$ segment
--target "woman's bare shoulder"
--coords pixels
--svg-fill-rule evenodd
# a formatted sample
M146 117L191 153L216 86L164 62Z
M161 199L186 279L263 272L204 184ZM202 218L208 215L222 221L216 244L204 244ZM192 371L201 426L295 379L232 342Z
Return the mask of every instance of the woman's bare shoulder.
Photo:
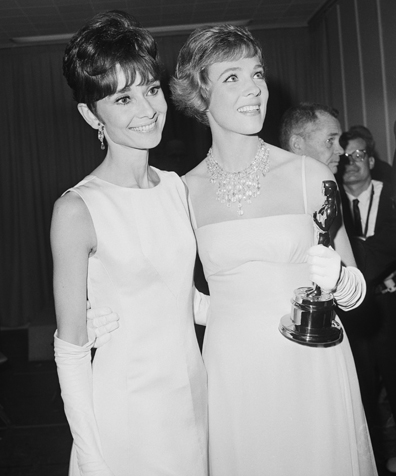
M306 163L305 169L306 185L309 207L312 210L316 210L323 204L324 198L324 194L323 183L326 181L334 181L337 187L337 183L335 177L327 165L317 160L310 157L305 157Z
M331 179L335 180L334 175L328 166L318 160L308 156L305 156L306 166L307 173L311 174L312 178L316 177L319 179L331 180Z
M275 164L281 166L285 165L292 166L298 166L301 162L301 157L293 153L280 148L271 144L267 144L269 151L269 155L270 167Z
M297 157L296 154L280 148L274 145L267 143L266 144L266 145L269 151L269 156L271 160L271 157L275 158L278 160L292 160Z
M305 173L307 178L307 182L311 182L327 180L335 180L333 175L328 166L313 158L308 156L300 156L288 151L286 151L275 146L269 146L270 150L270 166L274 165L286 170L287 169L293 172L301 169L304 163ZM274 160L272 165L271 156Z
M85 203L77 193L70 191L56 200L53 211L51 227L51 238L53 242L63 243L72 242L80 243L85 248L93 249L96 245L96 235L92 219L88 209Z
M307 156L305 158L305 170L307 186L308 188L311 187L317 188L319 186L321 191L322 182L330 180L337 182L333 174L327 165L317 160Z
M60 197L55 201L53 215L61 217L66 220L70 220L72 221L86 218L89 214L88 210L82 198L76 193L71 190Z

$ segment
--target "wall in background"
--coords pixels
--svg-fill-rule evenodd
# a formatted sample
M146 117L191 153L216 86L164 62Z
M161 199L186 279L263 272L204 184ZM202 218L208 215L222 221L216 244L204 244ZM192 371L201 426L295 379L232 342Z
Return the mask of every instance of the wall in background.
M97 137L97 132L88 126L78 113L70 91L62 74L62 58L65 46L57 44L0 50L0 88L3 93L0 110L0 141L2 153L0 164L0 287L3 300L0 309L0 328L13 328L27 325L36 326L54 325L54 316L52 297L52 262L50 250L49 233L53 203L67 188L74 185L95 168L104 159ZM270 95L262 136L270 143L276 143L280 114L294 103L308 98L310 92L307 78L309 70L309 37L308 28L257 30L253 34L262 42L267 68L267 79ZM157 38L160 53L166 69L163 87L169 103L167 119L161 144L149 154L156 167L174 170L167 146L173 140L183 141L185 147L181 173L190 169L205 157L211 142L209 129L183 116L174 109L170 100L167 83L174 70L179 49L187 37L180 36Z
M341 0L334 2L311 22L311 44L316 64L321 65L321 70L324 76L325 91L317 96L321 99L339 110L342 127L347 130L351 125L362 124L371 130L376 141L380 158L391 163L395 148L393 128L396 117L396 63L395 59L396 43L396 0Z
M66 189L76 183L104 158L95 134L79 116L61 71L62 44L0 51L2 103L0 114L2 155L0 163L0 289L4 297L0 311L0 329L29 325L41 325L44 315L53 317L52 294L52 263L49 245L49 232L53 202ZM280 116L287 108L301 101L317 101L332 105L339 110L343 128L359 123L371 128L377 143L380 157L390 163L394 149L393 124L396 117L396 62L393 55L396 50L396 0L339 0L330 2L312 21L309 28L296 28L253 31L263 46L267 69L267 80L270 94L267 116L261 136L269 142L276 144ZM161 165L166 154L166 142L176 139L185 141L188 169L203 159L210 144L210 135L206 129L175 112L170 102L162 144L151 153L156 165ZM185 36L158 38L159 49L165 63L167 79L174 69L178 52ZM165 94L169 97L165 78L164 84Z

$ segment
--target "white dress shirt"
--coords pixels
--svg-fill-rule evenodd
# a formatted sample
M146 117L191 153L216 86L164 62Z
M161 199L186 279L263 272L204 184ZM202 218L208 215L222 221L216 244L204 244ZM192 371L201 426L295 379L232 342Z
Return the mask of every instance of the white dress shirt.
M359 200L359 204L358 204L361 216L362 227L363 233L366 228L367 218L368 222L367 232L365 238L367 238L374 235L376 221L378 210L379 200L383 184L384 183L376 180L371 180L370 184L365 191L364 191L358 196L354 196L346 191L346 194L349 200L352 215L353 217L353 200L357 198ZM372 190L374 191L371 208L369 211L370 205L370 201Z

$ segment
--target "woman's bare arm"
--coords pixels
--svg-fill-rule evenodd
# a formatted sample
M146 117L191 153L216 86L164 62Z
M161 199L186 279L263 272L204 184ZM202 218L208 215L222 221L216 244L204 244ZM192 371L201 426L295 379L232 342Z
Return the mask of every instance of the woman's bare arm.
M88 210L82 199L76 193L68 193L55 202L51 228L51 243L54 267L54 294L58 333L58 337L73 344L83 346L88 340L86 318L87 280L88 259L96 245L96 237L93 224Z

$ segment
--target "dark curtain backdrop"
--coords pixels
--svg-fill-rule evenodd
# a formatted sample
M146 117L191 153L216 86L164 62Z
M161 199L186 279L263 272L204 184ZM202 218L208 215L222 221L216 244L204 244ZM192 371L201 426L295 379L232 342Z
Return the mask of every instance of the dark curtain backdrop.
M50 225L53 203L62 192L80 180L101 162L104 156L95 133L79 115L61 71L61 64L64 45L49 45L0 50L0 89L2 93L0 112L0 143L1 149L0 172L1 207L0 228L0 251L1 287L0 326L9 328L33 324L43 310L52 309L52 265L49 240ZM270 97L266 121L261 135L268 142L277 144L277 133L280 116L291 105L299 101L312 99L312 67L309 51L309 33L307 28L252 31L262 44L267 64ZM184 171L188 170L205 157L211 139L208 129L176 113L169 100L169 110L162 143L151 153L153 164L160 166L170 140L177 139L183 142L186 149ZM179 48L185 40L185 36L165 36L157 39L166 71L164 89L169 99L167 82L174 69Z
M310 94L313 101L335 107L332 103L331 96L331 80L332 76L331 71L329 48L336 48L339 46L329 39L331 29L328 18L324 11L323 15L311 22L309 30L310 40L311 64L313 65L311 79L312 89Z

